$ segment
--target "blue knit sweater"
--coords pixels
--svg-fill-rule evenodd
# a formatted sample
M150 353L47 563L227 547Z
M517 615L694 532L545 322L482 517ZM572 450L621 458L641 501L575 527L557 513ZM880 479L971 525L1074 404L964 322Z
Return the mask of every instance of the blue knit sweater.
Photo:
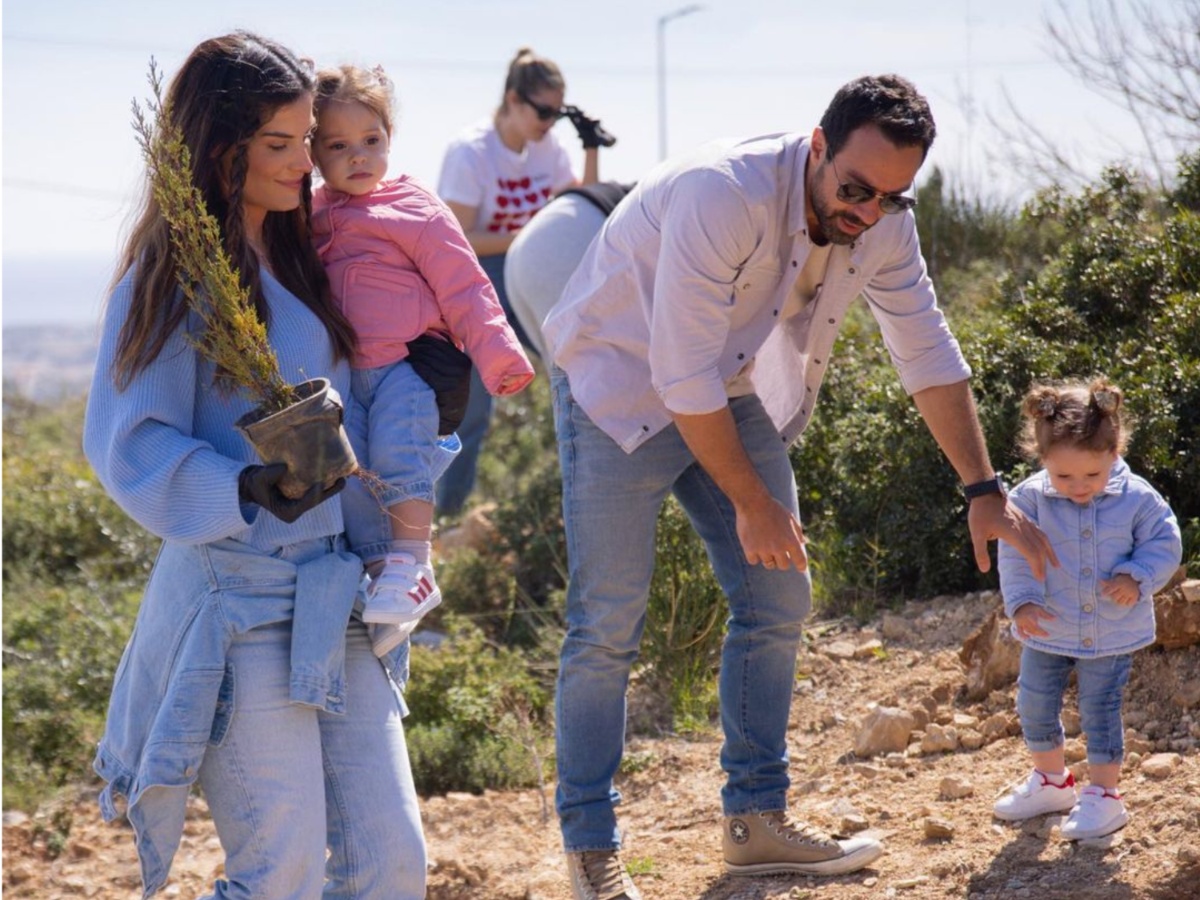
M114 383L112 366L121 329L132 301L132 273L126 273L109 299L85 420L84 449L102 484L123 509L148 530L167 540L196 545L229 537L265 550L299 541L343 532L341 502L325 502L289 525L253 506L243 506L238 499L238 475L245 465L262 462L233 423L254 405L248 397L220 389L213 384L214 366L199 355L181 330L172 335L157 358L122 391ZM346 362L335 363L331 344L320 320L299 300L264 270L263 290L272 315L268 335L285 379L294 383L317 377L327 377L342 398L349 398L349 368Z

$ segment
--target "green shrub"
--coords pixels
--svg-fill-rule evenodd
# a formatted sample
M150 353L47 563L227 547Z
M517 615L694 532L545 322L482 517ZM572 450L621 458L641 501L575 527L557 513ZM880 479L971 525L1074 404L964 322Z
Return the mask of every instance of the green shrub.
M447 615L448 639L438 648L414 646L412 656L412 675L405 695L412 714L406 721L408 743L418 790L427 794L456 790L469 791L540 784L543 776L540 746L545 741L548 692L531 671L520 653L490 644L480 630L465 620Z
M669 497L658 516L655 565L648 601L645 630L640 652L640 664L656 693L668 695L673 722L658 723L667 730L684 731L705 728L718 708L716 678L728 612L727 601L713 574L702 541L696 535L685 513L673 497Z
M108 499L84 460L78 443L82 408L75 403L51 410L7 397L4 421L3 569L4 609L3 632L3 765L6 806L33 810L45 796L62 786L88 776L107 705L112 678L132 625L142 583L158 543L132 522Z
M1015 483L1032 469L1016 451L1020 399L1034 381L1105 374L1124 389L1139 424L1127 456L1131 466L1157 486L1170 501L1185 529L1185 559L1200 564L1200 387L1200 221L1193 199L1200 194L1200 154L1181 160L1179 185L1171 197L1160 197L1119 167L1106 171L1098 183L1074 196L1056 189L1042 193L1023 209L1004 252L1012 271L990 289L974 291L986 301L947 313L974 373L972 382L992 462ZM995 586L995 575L977 573L956 476L935 446L888 363L875 328L855 314L837 343L817 416L793 453L802 511L813 546L815 584L820 602L834 607L848 599L860 610L863 597L923 596Z

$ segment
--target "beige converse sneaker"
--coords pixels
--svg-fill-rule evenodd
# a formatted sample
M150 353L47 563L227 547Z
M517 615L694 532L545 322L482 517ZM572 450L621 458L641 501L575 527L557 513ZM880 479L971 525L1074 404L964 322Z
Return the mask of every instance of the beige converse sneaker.
M839 841L811 826L790 820L785 811L772 811L724 817L723 847L726 870L735 875L753 875L794 872L815 875L837 875L855 871L869 864L882 854L884 847L875 839L860 837Z
M614 849L592 851L572 852L567 854L568 866L574 900L642 900L642 896L633 883L620 860L619 851Z

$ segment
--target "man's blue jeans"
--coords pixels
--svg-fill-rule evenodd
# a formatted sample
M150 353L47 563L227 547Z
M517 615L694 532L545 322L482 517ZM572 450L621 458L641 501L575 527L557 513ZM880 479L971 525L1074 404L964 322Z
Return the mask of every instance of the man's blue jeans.
M620 842L614 807L621 797L612 785L624 748L627 682L642 634L654 561L657 514L668 493L674 494L706 546L712 567L730 603L728 630L722 653L719 691L724 742L720 760L727 777L722 798L725 815L785 809L789 783L786 732L802 623L812 604L809 574L748 565L738 539L733 505L694 459L675 427L667 428L629 455L593 423L573 399L567 377L556 369L551 376L561 467L570 581L567 600L567 634L562 648L556 698L558 786L556 800L566 851L616 848ZM785 444L755 395L732 399L729 404L748 455L773 496L797 515L795 482Z

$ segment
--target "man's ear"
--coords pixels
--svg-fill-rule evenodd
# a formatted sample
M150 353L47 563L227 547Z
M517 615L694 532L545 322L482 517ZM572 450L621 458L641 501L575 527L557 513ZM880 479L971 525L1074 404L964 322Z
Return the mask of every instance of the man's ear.
M825 157L827 146L827 142L822 126L816 126L812 133L810 144L814 157L819 160Z

